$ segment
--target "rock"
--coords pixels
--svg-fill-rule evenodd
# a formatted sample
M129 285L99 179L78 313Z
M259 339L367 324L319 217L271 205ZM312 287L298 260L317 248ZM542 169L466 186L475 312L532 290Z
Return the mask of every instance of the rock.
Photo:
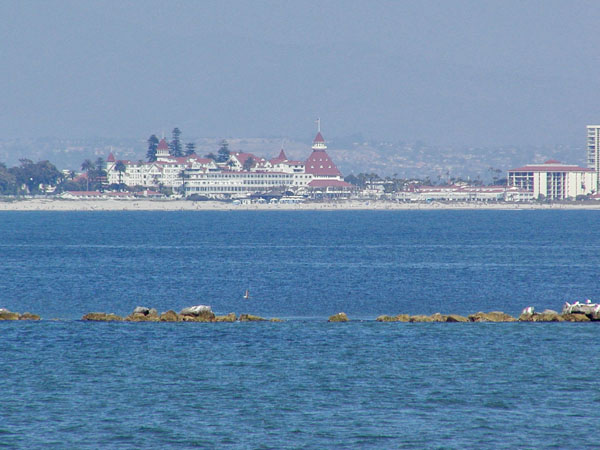
M157 314L132 313L124 319L125 321L134 322L158 322L159 318Z
M242 322L251 322L260 321L264 321L267 319L262 318L262 317L249 314L241 314L239 318L239 321Z
M153 308L152 309L145 307L139 306L134 309L132 313L124 319L125 321L136 322L156 322L160 320L157 310Z
M560 322L564 321L564 318L559 314L556 311L546 310L541 313L533 315L533 321L536 322Z
M204 305L195 305L197 306L188 307L181 310L180 315L183 321L211 322L215 320L215 315L212 311L210 306Z
M150 311L150 309L146 307L138 306L135 308L134 309L132 314L142 314L147 315Z
M574 322L589 322L591 319L587 316L585 314L575 313L568 313L566 314L562 314L561 317L565 320L563 321Z
M447 316L446 317L446 322L468 322L469 320L468 318L463 316L452 314Z
M215 316L215 322L233 322L237 321L237 317L235 313L233 313L233 312L223 316Z
M165 322L176 322L181 321L181 319L178 314L174 311L170 310L165 312L160 315L159 320Z
M124 319L119 316L112 313L93 312L87 314L82 317L82 320L87 321L121 321Z
M2 308L1 310L0 308L0 320L19 320L20 315L19 314L19 313L12 312L7 309Z
M198 305L194 306L188 307L182 309L179 314L182 315L187 315L196 316L204 314L208 312L212 312L211 307L208 305Z
M515 318L503 312L497 311L493 311L488 313L480 312L473 314L468 316L469 321L474 322L513 322L517 320Z
M396 321L401 322L409 322L410 320L410 316L407 314L397 314L399 315L395 316Z
M27 312L26 312L21 315L20 314L19 320L29 320L38 321L42 318L38 315Z
M412 323L432 322L435 321L430 317L432 316L422 315L417 315L413 316L410 316L410 320L408 320Z
M328 322L348 322L349 320L347 316L344 312L339 312L341 313L338 313L329 317Z
M385 315L381 315L376 318L376 321L381 322L396 322L398 321L396 317L394 316Z
M443 315L440 313L436 313L430 316L432 322L446 322L447 320L447 316Z
M550 310L546 310L541 313L535 313L531 314L523 313L519 316L518 320L524 322L560 322L564 321L563 317L555 311Z

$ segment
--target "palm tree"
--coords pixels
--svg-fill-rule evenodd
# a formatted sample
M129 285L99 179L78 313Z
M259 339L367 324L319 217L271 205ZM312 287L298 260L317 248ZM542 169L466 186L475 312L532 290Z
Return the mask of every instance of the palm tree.
M122 178L123 172L127 171L126 170L126 167L122 160L118 160L115 165L115 169L119 174L119 185L123 184L122 183Z
M87 189L89 192L89 184L90 174L93 170L94 172L95 167L94 163L89 159L87 159L81 164L81 169L86 172Z
M185 179L186 177L185 170L181 170L179 174L182 180L182 186L181 191L184 197L185 197Z

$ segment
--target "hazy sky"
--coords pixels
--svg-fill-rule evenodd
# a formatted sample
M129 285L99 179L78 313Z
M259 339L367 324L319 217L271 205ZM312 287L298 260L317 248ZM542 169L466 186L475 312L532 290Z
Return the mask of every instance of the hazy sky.
M600 1L480 1L335 1L223 1L45 1L1 0L0 55L0 137L143 137L179 126L186 137L276 136L300 138L313 137L316 117L321 116L325 137L360 133L369 138L412 141L419 140L434 144L494 145L499 144L584 145L586 124L600 122Z

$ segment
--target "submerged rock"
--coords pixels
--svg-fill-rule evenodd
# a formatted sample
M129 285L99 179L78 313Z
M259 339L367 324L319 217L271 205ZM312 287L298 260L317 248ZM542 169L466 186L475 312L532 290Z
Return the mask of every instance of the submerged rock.
M398 321L396 317L394 316L385 315L381 315L376 318L376 321L381 322L396 322Z
M348 322L349 320L347 316L344 312L339 312L341 313L338 313L329 317L328 322Z
M233 313L233 312L223 316L215 316L215 322L235 322L237 321L237 317L235 313Z
M242 322L249 322L262 321L266 321L266 319L259 316L248 314L241 314L239 318L239 321Z
M104 321L108 322L113 321L123 321L123 317L111 313L95 312L90 313L86 314L82 317L82 320L87 321Z
M474 322L513 322L517 320L515 318L503 312L499 311L493 311L488 313L480 312L475 313L468 316L469 321Z
M415 316L410 316L410 322L413 323L433 322L434 321L431 316L423 315L413 315Z
M454 314L449 314L451 315L446 316L446 322L469 322L469 319L466 317Z

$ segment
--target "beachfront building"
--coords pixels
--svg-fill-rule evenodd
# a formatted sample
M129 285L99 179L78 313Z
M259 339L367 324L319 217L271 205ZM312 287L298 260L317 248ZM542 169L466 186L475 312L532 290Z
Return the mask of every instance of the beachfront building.
M591 195L597 191L598 181L598 174L593 168L584 168L573 165L567 165L555 160L550 160L540 164L534 164L508 170L507 183L509 187L515 187L532 193L533 197L537 199L542 198L553 200L575 199L579 196Z
M497 202L521 202L534 200L531 192L516 187L496 186L472 186L465 183L460 183L455 185L441 186L411 185L404 191L396 193L392 197L394 200L407 202L433 202L437 201L446 202L478 202L482 203Z
M283 148L276 158L268 160L249 153L239 152L231 153L228 161L215 170L204 167L194 167L184 170L184 191L186 196L195 194L213 198L242 198L258 194L272 195L275 191L281 195L303 195L317 197L336 197L349 196L353 186L344 181L340 172L326 151L326 145L319 129L312 146L312 153L306 161L289 160Z
M183 157L174 157L169 154L169 147L164 137L157 146L156 161L152 162L121 160L117 161L112 153L108 155L106 170L108 184L123 184L130 186L156 187L161 186L177 189L183 185L184 179L183 172L187 169L194 169L219 170L213 159L201 158L194 154ZM118 165L119 161L123 165Z
M587 125L587 167L594 170L597 175L597 179L598 179L600 183L600 125ZM596 186L596 190L598 193L598 186Z
M201 158L194 154L183 157L170 156L168 144L164 138L158 143L155 162L117 160L112 153L107 157L107 184L124 184L128 186L159 187L166 187L183 192L185 196L198 195L210 198L245 198L251 195L278 192L282 195L300 195L318 197L339 197L348 196L352 190L352 185L344 181L340 172L329 155L319 126L318 132L313 142L311 154L306 161L290 160L282 148L277 158L268 159L244 152L231 152L227 161L218 163L212 159Z

